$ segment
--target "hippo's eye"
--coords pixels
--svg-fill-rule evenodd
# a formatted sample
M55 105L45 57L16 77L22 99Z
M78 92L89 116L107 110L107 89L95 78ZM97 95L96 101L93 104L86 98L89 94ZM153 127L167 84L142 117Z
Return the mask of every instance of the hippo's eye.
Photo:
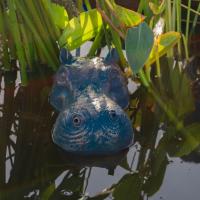
M110 113L111 120L112 119L116 119L117 118L117 114L116 114L115 110L111 110Z
M82 120L81 116L77 115L74 115L72 119L73 124L75 127L79 127L81 125L82 121Z

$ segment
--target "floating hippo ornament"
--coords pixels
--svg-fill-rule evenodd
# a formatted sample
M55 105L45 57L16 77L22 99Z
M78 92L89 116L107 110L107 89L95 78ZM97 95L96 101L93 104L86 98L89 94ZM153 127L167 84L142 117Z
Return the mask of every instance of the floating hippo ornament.
M133 131L131 122L123 109L127 107L129 102L129 96L126 84L126 81L117 65L112 63L113 59L110 53L106 60L98 57L92 59L84 58L75 58L66 50L62 48L60 56L61 62L62 64L55 77L54 84L50 96L50 102L59 113L59 115L54 126L52 135L53 141L57 145L68 152L84 155L111 155L129 147L133 141Z

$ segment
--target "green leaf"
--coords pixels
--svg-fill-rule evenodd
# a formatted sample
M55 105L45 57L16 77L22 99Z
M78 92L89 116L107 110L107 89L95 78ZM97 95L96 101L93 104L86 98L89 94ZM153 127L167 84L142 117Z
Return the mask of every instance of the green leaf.
M164 10L166 5L166 1L164 0L163 0L160 5L155 4L157 3L149 2L149 6L154 15L158 15L162 13Z
M156 56L157 54L159 58L160 57L167 53L179 40L181 36L180 37L180 33L176 32L170 32L163 34L159 36L154 44L154 46L146 63L147 67L156 61Z
M53 183L45 189L43 193L42 191L41 198L43 200L49 200L52 195L56 189L55 184L56 183Z
M108 192L102 192L102 193L95 195L97 196L91 197L86 198L88 199L83 198L83 200L104 200L111 194Z
M154 36L152 31L145 22L142 22L138 27L134 27L128 30L125 40L125 46L127 58L130 65L133 71L133 73L138 73L144 65L149 56L150 53L153 46L154 40Z
M199 123L195 123L186 127L185 128L184 137L180 144L180 148L179 149L176 153L175 156L176 156L180 157L188 154L196 148L200 143L200 135L199 131L200 129L200 125Z
M53 16L54 22L60 29L64 29L65 28L67 24L69 19L68 20L68 15L66 9L64 7L54 3L50 3L50 9L51 7L50 11L52 16Z
M67 45L66 46L70 51L79 47L85 42L91 39L96 36L96 34L100 31L102 24L102 19L100 13L95 9L89 10L91 11L81 13L80 16L72 18L69 22L64 31L62 35L59 40L60 47L61 46Z
M139 13L135 12L131 10L118 5L115 5L114 10L115 8L115 14L118 20L119 21L114 20L115 24L116 25L121 23L125 25L125 26L130 28L131 27L136 26L141 23L144 19L145 17Z
M115 187L113 194L114 199L117 200L138 200L140 199L140 195L142 186L141 181L139 177L139 174L135 173L136 174L128 174L123 177Z
M194 110L194 101L191 89L190 82L186 75L180 71L180 67L177 62L177 64L171 72L170 81L172 86L173 100L174 109L178 117L184 117L184 115Z
M154 194L160 189L161 185L162 185L166 170L168 162L167 160L166 153L165 151L165 155L164 153L161 163L159 160L157 163L157 158L155 157L153 161L152 159L152 168L156 167L159 170L155 172L157 173L152 173L150 177L148 179L144 185L144 191L149 195L147 196L152 196Z

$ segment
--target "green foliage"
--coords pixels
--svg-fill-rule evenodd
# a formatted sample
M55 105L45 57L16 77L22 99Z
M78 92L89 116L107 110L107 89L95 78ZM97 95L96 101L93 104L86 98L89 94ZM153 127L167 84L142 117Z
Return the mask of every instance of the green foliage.
M169 50L171 50L172 49L174 45L176 45L180 38L180 33L176 32L168 32L159 36L154 43L154 45L151 52L149 57L146 63L147 67L148 66L152 64L156 61L157 57L159 57L159 58L165 54L167 54Z
M52 19L58 28L63 29L65 28L68 22L69 21L67 12L64 7L61 6L57 4L49 2L51 1L49 0L42 0L46 6L46 7L49 11L51 15Z
M8 67L13 59L17 61L18 59L20 66L22 85L26 85L28 81L27 72L29 70L35 70L36 63L42 63L47 65L53 69L56 69L58 65L58 50L57 41L60 34L59 26L62 24L57 24L53 19L57 17L61 18L61 10L63 11L64 8L59 7L47 0L40 1L40 0L33 1L33 0L28 1L8 0L7 4L0 3L1 11L0 29L0 33L3 33L3 40L7 41L4 46L4 67L8 69ZM62 16L64 19L64 14Z
M162 0L160 4L157 4L153 2L149 2L149 6L154 15L158 15L162 13L163 13L164 10L166 5L166 0Z
M97 10L95 9L91 10L90 11L81 13L78 17L75 17L69 21L69 22L64 30L63 34L62 35L59 40L60 47L61 46L67 45L65 46L70 50L76 49L77 48L81 46L82 44L96 36L96 35L100 30L102 26L102 20L101 16Z
M152 30L151 30L145 22L143 22L137 27L132 28L128 30L125 41L125 46L127 58L130 65L133 71L133 73L137 73L141 70L145 63L148 58L154 43L154 38Z
M115 187L113 194L113 196L115 199L116 200L122 200L127 199L125 200L130 200L134 199L135 200L139 200L140 198L141 191L142 185L141 180L138 173L134 173L136 174L128 174L123 177L118 183Z
M179 157L184 156L182 155L187 155L194 150L200 145L200 136L199 132L200 128L200 124L199 123L195 123L185 127L185 133L182 137L181 141L180 141L178 150L175 152L174 156Z
M117 19L118 20L114 20L115 25L118 26L121 24L124 24L127 28L139 25L144 19L145 17L143 16L139 13L123 7L118 5L115 5L113 9L114 9L115 15Z
M162 160L162 162L155 162L160 158L155 157L154 161L153 159L151 165L153 170L151 171L153 172L155 166L157 168L156 173L152 173L152 174L146 182L143 187L144 187L144 190L147 195L150 196L154 195L160 189L161 185L162 185L166 170L168 161L166 156L162 155L162 157L160 157ZM165 153L166 155L166 152Z

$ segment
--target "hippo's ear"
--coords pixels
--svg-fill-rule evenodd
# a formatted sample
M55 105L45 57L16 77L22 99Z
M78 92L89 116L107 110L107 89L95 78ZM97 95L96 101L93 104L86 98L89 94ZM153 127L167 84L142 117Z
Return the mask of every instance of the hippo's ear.
M61 111L69 106L73 100L73 91L71 87L71 83L69 79L69 68L64 66L61 66L58 70L54 78L54 83L49 99L50 103L56 110Z
M121 60L120 59L119 55L116 49L114 48L112 48L107 55L105 59L105 63L108 64L117 63Z
M62 48L60 51L60 56L59 57L61 64L65 65L66 64L70 65L71 64L75 61L73 60L75 60L70 52L70 50L69 52L66 48Z
M54 85L50 94L49 99L50 103L56 110L60 112L66 108L68 108L73 101L73 96L74 96L72 92L67 87L58 85Z

